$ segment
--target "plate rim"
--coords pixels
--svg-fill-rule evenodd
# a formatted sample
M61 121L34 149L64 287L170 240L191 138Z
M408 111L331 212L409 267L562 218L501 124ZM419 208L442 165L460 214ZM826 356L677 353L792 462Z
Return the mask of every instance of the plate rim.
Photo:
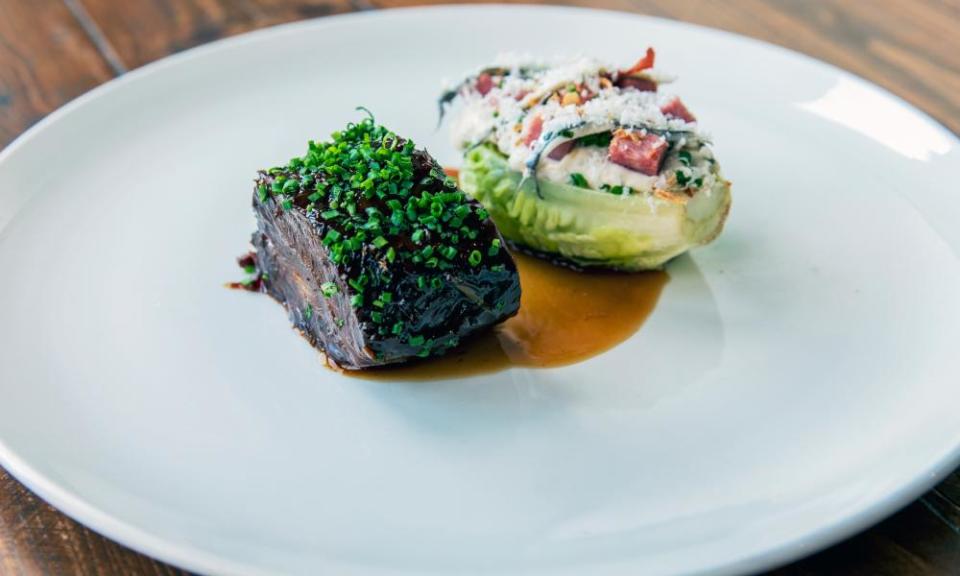
M667 18L612 9L586 7L488 3L446 4L365 10L295 21L257 29L190 48L148 63L109 80L70 100L25 130L0 151L0 171L17 152L45 130L95 100L169 67L219 51L279 36L326 28L357 20L390 18L396 13L446 12L452 13L497 11L553 13L594 13L624 17L679 29L689 29L749 44L758 49L771 50L822 68L886 96L942 134L956 146L960 146L960 136L923 110L886 88L838 66L784 46L718 28ZM949 449L913 476L913 480L886 489L847 512L828 518L815 527L800 531L780 544L767 549L700 569L689 574L735 575L772 569L816 553L872 526L897 512L926 492L960 465L960 441L958 437ZM0 466L32 492L75 521L112 541L157 560L194 572L220 574L264 574L258 568L185 544L178 544L139 528L93 505L72 490L60 485L32 466L0 438ZM14 208L5 221L0 221L0 238L6 228L35 196L31 195ZM393 574L395 569L367 568L363 574Z

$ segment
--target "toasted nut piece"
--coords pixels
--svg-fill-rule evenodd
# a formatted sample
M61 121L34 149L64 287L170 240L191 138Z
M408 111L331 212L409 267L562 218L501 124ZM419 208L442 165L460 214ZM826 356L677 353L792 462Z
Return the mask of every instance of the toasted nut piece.
M574 105L578 105L582 103L580 95L574 92L568 92L563 95L561 102L562 106Z

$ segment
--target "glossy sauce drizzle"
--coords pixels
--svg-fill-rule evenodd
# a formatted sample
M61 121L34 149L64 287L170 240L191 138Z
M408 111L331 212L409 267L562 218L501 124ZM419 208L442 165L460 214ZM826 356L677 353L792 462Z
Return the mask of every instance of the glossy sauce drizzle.
M347 374L355 377L388 380L424 380L463 376L494 372L513 366L536 367L555 367L579 362L605 351L627 339L639 329L653 309L668 278L665 272L620 273L591 271L579 272L551 264L535 257L513 253L520 276L522 293L519 314L467 342L445 356L396 367L388 367Z

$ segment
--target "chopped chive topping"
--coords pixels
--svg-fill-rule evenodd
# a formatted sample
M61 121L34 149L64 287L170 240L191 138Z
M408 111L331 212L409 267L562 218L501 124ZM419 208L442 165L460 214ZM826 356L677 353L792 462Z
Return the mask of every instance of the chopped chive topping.
M309 321L312 319L313 315L313 309L312 304L308 304L303 314L305 320Z
M424 336L420 335L411 336L408 340L408 343L412 346L422 346L425 341Z
M334 229L330 229L324 237L323 242L326 245L334 244L342 237L341 233Z
M690 181L690 177L681 170L677 170L675 173L676 180L679 185L685 187Z
M287 195L295 193L299 188L299 181L290 179L284 182L281 189L282 193Z
M331 260L338 268L342 279L320 285L326 298L343 291L338 284L349 286L350 302L364 321L376 324L373 333L381 337L396 336L429 354L447 344L428 342L409 333L411 327L401 315L404 308L391 303L420 297L427 288L440 291L446 289L445 271L452 269L459 258L464 258L473 266L479 266L485 255L496 256L501 251L500 240L484 236L488 212L472 203L424 152L417 151L413 142L399 137L369 118L348 125L325 141L309 141L305 155L290 160L286 165L263 171L255 193L263 202L273 194L285 210L298 209L317 228ZM371 256L368 248L379 250ZM410 275L416 280L404 281Z
M331 297L339 292L338 286L332 282L323 282L320 287L322 294L326 297Z
M589 184L585 177L580 173L575 173L570 174L569 178L571 183L575 186L583 188L589 188Z
M256 271L256 266L254 265L247 265L243 267L245 273L251 275L255 273Z
M704 179L702 176L693 181L694 186L698 188L702 187Z
M678 152L678 158L682 164L686 166L690 166L692 161L692 156L690 152L686 150L682 150Z

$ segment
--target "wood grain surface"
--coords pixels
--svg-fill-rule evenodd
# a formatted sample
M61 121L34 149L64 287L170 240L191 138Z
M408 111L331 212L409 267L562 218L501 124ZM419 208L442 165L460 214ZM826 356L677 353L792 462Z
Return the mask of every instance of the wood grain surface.
M0 0L0 148L58 106L119 74L172 53L219 38L279 23L346 12L413 5L403 0ZM642 13L724 29L782 45L848 69L888 89L928 112L956 133L960 133L960 0L733 0L725 2L708 0L584 0L560 2ZM960 575L960 474L955 473L922 498L875 527L828 550L770 573L779 576L879 576ZM0 469L0 574L161 575L186 574L109 541L57 512Z

